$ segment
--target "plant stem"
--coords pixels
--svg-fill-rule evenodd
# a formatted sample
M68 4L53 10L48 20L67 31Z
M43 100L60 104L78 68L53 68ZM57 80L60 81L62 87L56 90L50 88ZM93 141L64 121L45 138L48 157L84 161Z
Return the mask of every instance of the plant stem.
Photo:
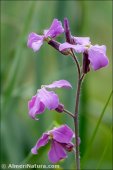
M72 49L71 48L72 55L71 55L75 62L77 66L78 74L78 79L80 79L81 72L80 71L80 66L76 56L75 55Z
M75 113L73 118L74 118L75 134L75 147L76 151L75 154L75 163L76 161L77 170L80 170L80 160L79 145L79 127L78 112L79 104L80 92L81 84L85 74L83 73L81 76L81 72L79 63L75 54L73 51L73 49L71 49L71 55L74 61L77 66L78 76L77 90L76 92L75 107ZM66 41L71 44L72 43L72 39L70 30L69 23L67 18L65 18L64 21L64 25L65 33Z
M77 90L75 104L75 116L74 120L75 132L75 142L76 140L75 144L76 142L75 148L76 146L76 162L77 170L80 170L80 160L79 145L79 113L78 115L79 103L80 93L82 81L83 79L85 74L83 74L78 80L77 86Z
M80 170L80 160L79 145L78 139L79 135L79 127L78 112L79 102L80 90L81 82L79 79L78 84L76 97L75 108L75 117L74 121L75 131L75 140L76 146L75 144L76 150L76 165L77 163L76 167L77 165L77 170Z
M80 159L79 144L79 113L78 115L79 103L80 94L81 84L83 79L85 75L84 72L81 76L80 66L78 61L72 49L71 48L72 56L77 66L78 74L77 90L76 92L75 107L74 123L75 131L75 148L76 150L75 157L77 170L80 170Z
M72 117L75 118L75 117L72 113L65 109L63 111Z

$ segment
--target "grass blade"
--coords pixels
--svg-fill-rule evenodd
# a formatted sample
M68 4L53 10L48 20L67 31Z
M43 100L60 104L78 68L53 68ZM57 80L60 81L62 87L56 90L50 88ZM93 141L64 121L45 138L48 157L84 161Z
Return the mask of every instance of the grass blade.
M98 121L95 129L94 130L94 131L88 145L88 148L86 149L86 153L85 153L83 158L81 162L81 165L82 169L85 162L86 161L91 148L95 138L98 130L103 117L106 109L112 96L113 92L112 90L105 105L101 113Z
M23 50L24 43L24 39L26 32L26 31L29 27L30 23L31 23L34 12L33 13L35 6L35 2L33 2L30 4L30 8L27 16L26 19L22 33L18 41L18 47L16 48L14 61L13 61L11 69L9 72L9 77L8 77L9 79L7 85L8 83L8 86L6 90L6 100L7 102L10 97L10 95L11 95L15 85L15 83L17 79L17 75L19 68L21 64L21 54Z
M104 149L104 150L100 159L97 166L96 170L99 170L103 160L109 146L109 143L111 142L108 142Z

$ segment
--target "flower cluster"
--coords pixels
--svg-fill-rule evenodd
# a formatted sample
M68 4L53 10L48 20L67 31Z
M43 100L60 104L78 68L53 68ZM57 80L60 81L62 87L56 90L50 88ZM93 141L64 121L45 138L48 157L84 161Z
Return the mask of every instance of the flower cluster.
M65 55L71 55L75 52L76 53L80 53L83 55L83 59L82 68L80 71L80 78L84 76L84 74L85 74L90 71L90 65L95 71L102 68L103 67L107 66L109 62L107 57L106 54L106 46L104 45L98 46L100 45L92 45L89 37L78 37L72 36L70 30L67 19L64 19L64 29L62 25L62 24L58 19L54 19L49 29L45 30L44 29L43 35L39 35L33 32L29 34L28 38L27 47L32 48L34 52L37 52L45 41L60 52ZM51 147L49 152L48 154L49 160L53 163L55 163L67 157L67 153L65 152L75 151L74 147L79 145L80 143L79 136L76 136L77 133L75 133L71 130L72 129L65 124L58 127L56 127L51 130L47 132L43 133L42 137L38 140L35 146L31 150L33 154L36 154L40 147L44 146L49 142L51 143ZM29 115L32 119L39 120L35 117L38 115L44 113L44 112L46 108L50 110L55 110L58 112L64 112L64 111L71 115L74 119L76 119L75 115L69 112L64 110L64 104L60 103L58 95L53 91L52 90L56 88L72 88L71 84L68 81L64 80L58 80L60 81L56 81L51 84L47 85L43 85L42 84L41 89L37 90L37 92L28 103ZM54 38L58 36L64 32L66 37L66 42L62 43L57 42ZM76 138L76 144L75 146L72 142L72 137ZM77 161L79 160L79 156L78 155ZM82 69L82 74L81 75L81 71ZM78 165L78 169L80 169L79 167ZM76 57L75 54L74 57Z
M92 45L89 37L77 37L71 36L71 42L73 43L66 42L62 44L59 44L58 42L59 51L65 51L67 49L74 49L76 53L82 53L85 57L87 54L87 60L89 60L88 65L91 64L91 67L95 70L97 70L108 65L109 62L107 57L106 54L106 46L104 45L98 46L100 45ZM52 23L52 24L48 30L44 30L44 35L39 35L35 33L30 33L28 37L28 44L27 42L28 47L33 49L34 51L38 51L42 45L45 39L45 41L47 40L49 44L49 41L64 32L64 28L62 26L61 22L56 19L54 19ZM57 46L57 43L56 44Z
M63 125L59 127L49 131L48 132L43 134L36 144L32 149L32 153L35 154L37 154L37 150L41 147L45 145L50 141L51 143L51 148L48 154L49 160L53 163L55 163L67 157L66 151L71 152L69 151L73 151L73 146L75 145L71 142L73 135L74 137L74 133L67 125ZM60 81L55 81L51 84L47 85L42 85L42 88L38 90L37 89L37 93L34 97L33 95L32 99L28 102L29 116L33 119L39 120L36 117L36 115L41 114L45 111L45 107L46 108L50 110L55 110L58 112L63 112L64 106L63 104L59 102L59 100L58 96L55 92L51 91L49 91L49 89L62 88L72 88L71 84L68 81L64 80L58 80Z

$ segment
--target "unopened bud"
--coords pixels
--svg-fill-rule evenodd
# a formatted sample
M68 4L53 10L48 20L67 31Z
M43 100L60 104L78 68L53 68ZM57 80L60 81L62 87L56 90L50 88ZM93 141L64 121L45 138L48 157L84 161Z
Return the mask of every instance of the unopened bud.
M71 34L69 24L69 22L67 18L64 18L64 27L66 40L68 43L71 43Z
M57 108L55 110L60 113L62 113L64 110L64 105L63 104L59 104Z
M83 69L83 73L85 73L85 74L90 71L90 67L89 66L90 62L88 58L88 54L89 53L85 52L83 54L83 67L82 65Z
M66 151L71 152L72 151L74 146L73 143L69 143L67 144L63 144L63 148L64 147Z

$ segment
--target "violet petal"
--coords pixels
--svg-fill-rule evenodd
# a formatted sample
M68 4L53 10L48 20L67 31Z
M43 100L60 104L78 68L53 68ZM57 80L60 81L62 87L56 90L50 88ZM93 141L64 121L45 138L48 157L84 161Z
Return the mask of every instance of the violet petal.
M32 97L32 98L28 103L29 114L31 118L35 119L35 116L38 114L42 114L40 113L44 112L45 108L45 106L43 102L42 102L38 96L39 95L36 95Z
M54 130L52 130L48 132L53 134L53 139L61 143L68 143L72 140L74 133L71 128L66 125L63 125L57 128L52 129Z
M94 45L96 46L91 46L88 51L88 58L90 61L92 67L95 71L103 67L107 66L109 62L107 57L106 54L106 46L102 45L103 46Z
M75 42L75 44L83 45L87 45L91 44L90 39L89 37L73 37L73 38Z
M44 31L44 33L45 37L49 37L53 38L59 35L64 32L64 27L63 29L62 24L59 20L58 22L58 19L54 19L52 23L52 24L49 29Z
M59 46L59 50L62 51L66 49L70 49L70 48L74 49L76 53L83 53L86 49L87 48L83 45L73 45L66 42L64 43Z
M72 88L71 84L66 80L61 80L57 81L54 81L52 84L48 85L44 85L44 87L49 88Z
M53 110L57 108L59 104L59 99L57 95L52 91L48 91L44 88L43 88L38 91L38 95L40 99L49 110Z
M67 156L67 155L62 145L58 143L58 142L53 140L51 146L51 148L48 154L48 155L50 162L55 163L56 163L62 159L66 158Z
M38 140L36 144L31 150L31 151L33 154L37 154L37 150L41 147L46 145L47 144L49 140L49 136L48 133L43 133L42 137Z
M43 43L43 40L44 36L42 36L32 32L32 33L29 34L27 44L28 47L33 49L34 51L35 52L39 50Z

